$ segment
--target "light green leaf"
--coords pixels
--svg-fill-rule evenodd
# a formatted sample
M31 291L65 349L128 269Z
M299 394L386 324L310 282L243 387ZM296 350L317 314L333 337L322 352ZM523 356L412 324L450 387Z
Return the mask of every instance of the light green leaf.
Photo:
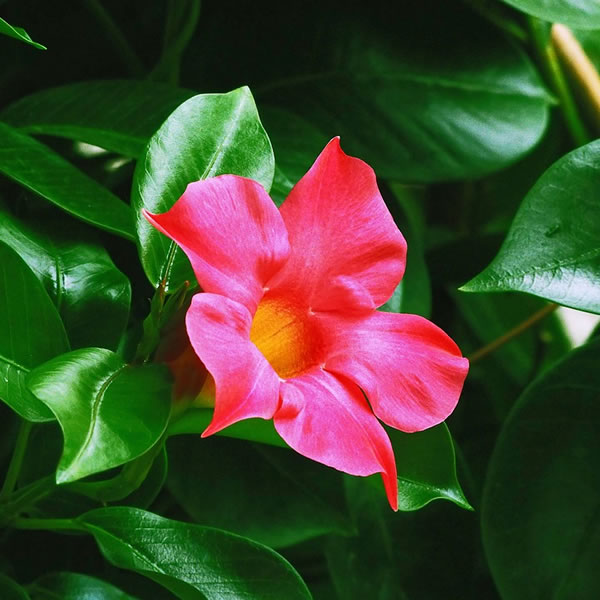
M310 600L311 595L298 574L285 559L267 547L230 533L219 530L167 519L143 510L123 507L112 507L90 511L76 520L79 526L93 535L106 559L116 566L135 571L158 582L183 600L221 600L225 598L243 598L247 600Z
M598 367L599 339L571 353L553 369L530 385L521 396L505 424L497 443L489 466L482 507L482 528L484 545L491 570L502 598L513 600L528 600L535 598L594 600L600 596L600 580L597 574L597 564L600 553L600 529L598 515L600 503L600 474L598 470L600 459L600 371Z
M105 249L96 244L80 241L84 237L73 235L72 228L67 232L61 232L59 227L18 221L7 212L0 211L0 237L21 256L46 288L64 322L72 348L95 346L116 348L127 324L131 294L131 288L128 280L115 266Z
M104 471L135 459L154 445L164 432L170 413L170 387L166 369L158 364L136 367L125 364L115 353L101 348L87 348L61 355L32 371L27 379L28 388L55 413L63 432L64 446L57 472L57 483L64 483L77 480L91 474Z
M156 287L163 279L167 284L167 290L174 290L186 280L194 281L194 276L188 260L175 244L148 223L141 213L142 207L153 213L165 213L184 192L187 185L191 182L226 173L241 175L259 181L268 192L273 179L274 161L270 142L260 122L252 96L248 88L240 88L226 94L208 94L195 96L182 104L174 111L151 139L145 154L137 164L132 193L132 205L135 211L141 261L151 283Z
M600 140L572 151L554 164L543 174L524 199L498 255L480 274L459 289L464 291L475 292L522 291L577 309L600 313L600 202L597 191L600 180Z
M0 171L23 186L35 192L72 215L90 224L128 239L134 239L133 224L129 207L107 189L86 175L49 148L36 140L5 124L0 122Z
M600 3L596 0L502 0L506 3L516 8L525 13L539 18L552 23L557 22L573 27L583 29L600 29Z
M71 572L59 572L44 575L33 582L29 587L32 600L134 600L136 599L111 584L92 576Z
M28 33L22 28L13 26L6 22L4 19L0 18L0 33L19 40L33 46L38 49L44 50L48 49L46 47L32 40Z
M25 419L32 421L48 421L54 418L45 405L32 395L25 386L25 378L30 369L69 349L66 333L57 311L47 293L23 260L7 245L0 242L0 398Z

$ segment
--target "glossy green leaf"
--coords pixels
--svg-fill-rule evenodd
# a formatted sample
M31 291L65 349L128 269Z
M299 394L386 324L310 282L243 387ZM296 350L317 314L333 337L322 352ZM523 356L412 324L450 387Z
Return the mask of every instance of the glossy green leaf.
M456 465L453 441L446 425L443 423L437 426L421 432L407 434L387 427L387 432L391 439L396 459L398 478L398 503L400 511L413 511L421 508L436 499L448 500L467 510L471 510L471 506L466 499L456 477ZM378 479L370 479L379 483Z
M32 395L25 386L25 378L30 369L69 349L67 337L59 315L49 296L25 262L7 245L0 243L0 333L0 398L25 419L33 421L48 421L54 418L45 405Z
M0 33L19 40L24 42L37 48L37 49L46 50L46 47L32 40L28 33L22 28L13 26L6 22L4 19L0 18Z
M175 110L152 138L144 156L137 164L132 193L132 204L135 210L141 260L149 280L156 286L164 279L168 290L176 289L186 280L195 280L189 262L175 244L149 224L141 213L142 207L155 214L167 211L183 193L188 183L225 173L241 175L259 181L268 192L273 179L274 160L270 142L260 122L252 96L248 88L240 88L226 94L208 94L196 96L186 101Z
M463 6L450 2L423 0L419 2L346 4L341 11L337 1L306 5L292 14L284 2L261 11L244 2L245 18L236 26L229 16L242 9L237 0L228 2L211 18L202 19L196 54L209 56L217 44L226 54L206 68L219 86L233 86L240 77L223 69L221 64L243 64L244 81L248 81L260 102L280 106L306 119L329 139L339 134L345 151L368 162L379 176L408 182L471 178L502 168L532 149L539 140L548 122L549 97L532 63L501 32ZM257 30L271 32L255 44ZM271 126L269 135L279 135Z
M310 600L311 596L301 578L286 560L267 547L230 533L219 530L175 521L138 509L118 507L90 511L76 520L79 525L94 536L104 556L115 566L136 571L156 581L184 600L220 600L227 597L251 600Z
M14 128L0 122L0 172L43 197L75 217L100 228L128 239L134 239L133 224L129 207L107 189L83 173L45 145Z
M32 600L136 600L133 596L129 595L111 584L92 576L71 572L59 572L43 575L28 586Z
M494 578L502 597L511 600L528 600L532 598L545 598L591 600L600 597L600 580L597 574L597 560L600 553L600 530L598 516L600 501L600 474L598 470L600 459L600 371L598 367L600 340L595 341L573 352L553 369L526 389L511 413L498 440L489 468L482 509L482 526L485 549Z
M544 173L526 196L516 216L506 239L492 263L473 279L463 286L460 290L474 292L522 291L577 309L600 313L600 201L596 192L600 181L600 142L593 142L564 156Z
M67 331L72 348L95 346L116 348L127 324L131 294L131 289L128 279L116 268L106 250L100 246L86 241L81 241L83 234L76 236L73 232L59 233L61 224L55 223L43 225L19 221L6 212L0 212L0 237L22 257L44 286L58 310Z
M343 480L339 472L309 460L290 450L228 439L202 439L198 436L183 436L169 439L168 450L171 463L168 478L169 490L195 522L220 528L240 534L272 547L284 547L327 533L348 534L352 529L345 506L343 491Z
M170 412L170 383L165 368L158 365L136 367L128 365L117 355L108 350L100 348L87 348L61 355L32 371L26 380L30 390L49 407L56 417L63 431L64 445L56 476L58 483L65 483L121 465L141 455L154 445L165 430Z
M516 8L525 13L539 18L552 23L557 22L573 27L583 29L600 29L600 4L595 0L502 0L506 3Z
M52 135L85 142L128 156L137 158L142 155L146 144L165 119L183 102L193 96L194 92L163 84L130 80L126 81L89 81L42 90L19 100L6 108L0 114L1 120L28 133Z

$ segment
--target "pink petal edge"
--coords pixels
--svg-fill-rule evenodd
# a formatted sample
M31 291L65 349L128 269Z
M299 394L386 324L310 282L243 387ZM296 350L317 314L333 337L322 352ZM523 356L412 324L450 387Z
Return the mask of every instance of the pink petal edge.
M151 224L178 244L189 258L200 286L204 291L223 295L242 303L253 313L262 295L265 283L282 267L289 254L289 243L286 229L279 211L261 185L253 180L233 175L222 175L217 177L190 183L181 197L167 213L155 215L144 210L143 214Z
M324 314L318 315L322 326L328 336L325 369L347 377L364 390L376 416L388 425L405 432L413 432L427 429L445 420L453 411L458 401L468 370L468 360L462 357L459 349L449 336L438 327L423 317L415 315L374 312L369 316L359 317Z
M214 379L216 389L215 408L212 422L203 433L203 438L241 420L251 418L271 419L279 406L279 378L268 362L249 339L249 333L252 317L243 305L222 296L206 293L202 293L194 296L186 317L186 325L190 341L196 353Z
M281 406L274 416L274 424L277 431L292 448L304 456L350 474L363 476L381 473L389 502L394 511L398 509L396 465L391 443L387 434L370 409L358 387L347 380L322 370L317 369L280 384Z
M273 290L281 290L301 298L315 310L337 310L341 305L346 310L362 310L375 308L387 301L405 272L406 242L394 222L380 194L373 169L361 160L346 155L341 149L339 138L334 138L327 145L306 175L298 182L280 208L288 232L291 248L289 260L267 285Z

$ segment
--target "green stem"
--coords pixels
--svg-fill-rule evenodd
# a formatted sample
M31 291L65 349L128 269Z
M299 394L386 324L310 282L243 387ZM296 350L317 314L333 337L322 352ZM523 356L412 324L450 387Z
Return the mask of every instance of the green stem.
M33 518L18 518L11 521L11 526L18 529L37 530L82 530L81 526L73 519L55 519Z
M11 459L6 475L2 489L0 491L0 501L12 493L16 485L23 461L30 433L33 426L31 422L22 420Z
M581 118L576 104L562 69L545 24L533 17L528 17L528 21L532 39L535 45L535 49L550 86L558 98L566 126L576 146L587 144L591 139Z
M108 37L116 49L123 62L133 76L140 78L144 76L145 72L144 66L131 47L126 38L117 26L110 15L98 0L85 0L88 9L101 24L103 26Z
M501 336L473 353L467 357L472 364L484 358L515 338L530 328L548 315L555 311L559 305L554 303L550 303Z

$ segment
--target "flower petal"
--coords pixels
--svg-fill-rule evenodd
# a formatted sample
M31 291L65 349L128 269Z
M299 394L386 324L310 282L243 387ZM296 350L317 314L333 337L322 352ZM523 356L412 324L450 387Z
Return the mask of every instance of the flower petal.
M275 428L284 440L300 454L346 473L364 476L381 472L390 505L397 511L397 479L395 461L390 441L385 431L373 414L358 387L342 377L338 377L320 369L316 369L301 376L282 382L280 392L282 403L274 418Z
M422 430L442 422L455 409L468 369L468 360L462 357L459 349L449 336L428 320L416 315L394 314L375 312L370 316L361 318L346 317L330 314L321 314L322 326L329 336L325 366L327 370L347 376L364 390L376 415L387 424L402 431L411 432Z
M158 229L177 243L189 258L199 283L204 291L220 294L237 300L253 312L262 296L265 283L277 272L289 254L289 246L287 234L281 215L261 185L250 179L232 175L224 175L191 183L181 197L167 213L154 215L144 211L145 217Z
M214 379L216 388L215 410L212 422L204 432L203 437L214 433L240 420L256 417L266 419L272 418L279 405L279 377L253 343L248 340L252 317L246 308L238 303L222 296L206 293L201 293L194 296L186 317L186 325L190 341L196 353Z
M402 276L405 268L406 242L396 226L379 192L373 170L361 160L348 156L341 150L338 138L334 138L325 148L309 171L292 190L280 209L289 235L291 254L283 269L267 284L271 290L280 290L300 296L315 310L335 310L342 306L355 309L375 308L388 300Z

